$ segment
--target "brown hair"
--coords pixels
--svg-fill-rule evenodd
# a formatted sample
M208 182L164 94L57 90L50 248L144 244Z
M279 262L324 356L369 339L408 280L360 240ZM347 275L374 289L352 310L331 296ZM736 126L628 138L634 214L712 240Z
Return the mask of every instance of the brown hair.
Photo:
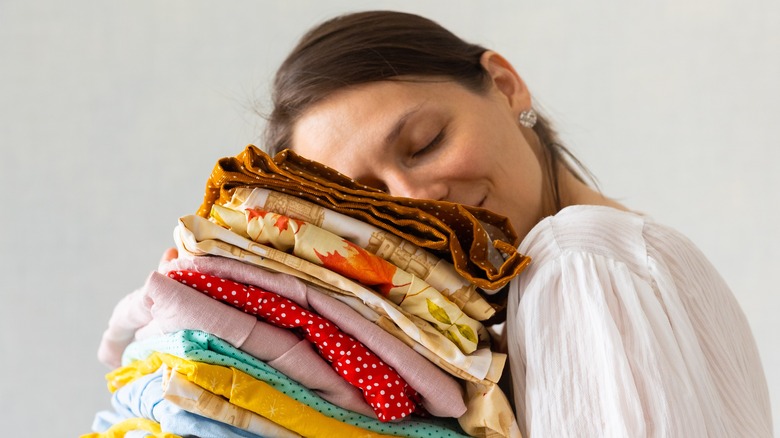
M448 78L477 93L485 91L490 77L480 62L481 55L488 49L464 41L435 22L413 14L390 11L368 11L338 16L323 23L305 34L277 71L272 91L273 109L267 121L264 141L267 150L272 154L289 147L294 123L307 109L337 91L347 87L405 76ZM567 167L578 179L583 180L580 172L591 175L570 152L559 143L556 133L541 114L533 129L543 146L548 176L554 183L550 185L556 211L561 208L558 186L558 169L561 164Z

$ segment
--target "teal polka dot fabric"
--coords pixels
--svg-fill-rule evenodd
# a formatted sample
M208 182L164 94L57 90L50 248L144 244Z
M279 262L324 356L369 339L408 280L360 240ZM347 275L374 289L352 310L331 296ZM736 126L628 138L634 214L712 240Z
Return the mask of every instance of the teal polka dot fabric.
M395 423L383 423L376 419L341 408L321 398L313 392L262 361L232 346L218 337L202 331L184 330L179 332L136 342L127 347L123 355L123 364L127 365L134 360L144 359L156 351L162 352L190 360L235 368L257 379L267 383L275 389L329 417L348 424L383 434L414 438L452 438L469 436L461 432L455 419L428 418L424 419L411 418Z

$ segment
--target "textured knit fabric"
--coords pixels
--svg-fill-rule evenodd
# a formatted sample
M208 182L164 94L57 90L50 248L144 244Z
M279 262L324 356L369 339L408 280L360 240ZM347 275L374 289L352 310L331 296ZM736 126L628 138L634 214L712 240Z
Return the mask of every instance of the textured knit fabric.
M263 187L296 196L375 225L421 247L436 251L437 255L452 261L456 269L467 279L482 288L497 289L504 285L527 266L529 259L515 251L517 237L508 220L487 210L448 202L393 197L379 190L362 185L326 166L306 159L286 150L272 158L251 144L238 156L219 159L208 180L203 202L197 214L207 218L214 202L221 205L229 202L236 186Z
M728 286L696 247L682 235L640 215L599 206L573 206L539 223L524 240L519 249L534 258L532 266L512 283L509 296L507 341L517 411L525 436L771 437L772 425L766 382L757 349L747 322Z
M258 316L279 327L300 329L306 339L313 343L341 376L351 384L361 389L367 402L372 406L380 421L395 421L406 417L416 410L419 397L397 372L372 353L361 343L351 336L345 334L334 324L317 314L302 308L294 302L275 293L263 290L250 285L242 284L210 275L191 271L171 271L168 276L216 299L234 306L248 313Z

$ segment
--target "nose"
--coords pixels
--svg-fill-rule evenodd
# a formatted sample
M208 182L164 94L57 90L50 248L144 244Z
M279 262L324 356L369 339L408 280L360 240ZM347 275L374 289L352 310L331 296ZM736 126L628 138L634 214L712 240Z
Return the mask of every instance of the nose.
M446 200L449 193L446 182L440 179L421 177L416 176L409 172L399 171L386 176L384 183L391 195L401 197L405 197L419 199Z

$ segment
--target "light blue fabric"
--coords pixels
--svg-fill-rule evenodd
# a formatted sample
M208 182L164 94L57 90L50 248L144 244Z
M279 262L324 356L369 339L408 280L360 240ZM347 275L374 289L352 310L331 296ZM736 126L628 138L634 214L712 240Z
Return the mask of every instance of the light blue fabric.
M93 425L93 431L103 432L114 424L126 419L140 417L150 419L159 423L163 431L182 436L194 435L203 438L259 438L259 435L181 409L163 398L162 381L162 370L143 376L120 388L113 394L111 402L114 411L102 411L97 413ZM148 436L146 432L141 432L139 437ZM126 437L133 436L128 433Z
M123 364L128 364L134 360L144 359L156 351L199 362L236 368L259 380L266 382L275 389L329 417L347 424L383 434L414 438L447 438L468 437L461 433L458 423L452 419L433 418L422 420L411 418L395 423L383 423L376 419L344 409L323 399L313 392L260 360L232 346L218 337L205 332L193 330L184 330L179 332L132 343L126 348L123 357Z

